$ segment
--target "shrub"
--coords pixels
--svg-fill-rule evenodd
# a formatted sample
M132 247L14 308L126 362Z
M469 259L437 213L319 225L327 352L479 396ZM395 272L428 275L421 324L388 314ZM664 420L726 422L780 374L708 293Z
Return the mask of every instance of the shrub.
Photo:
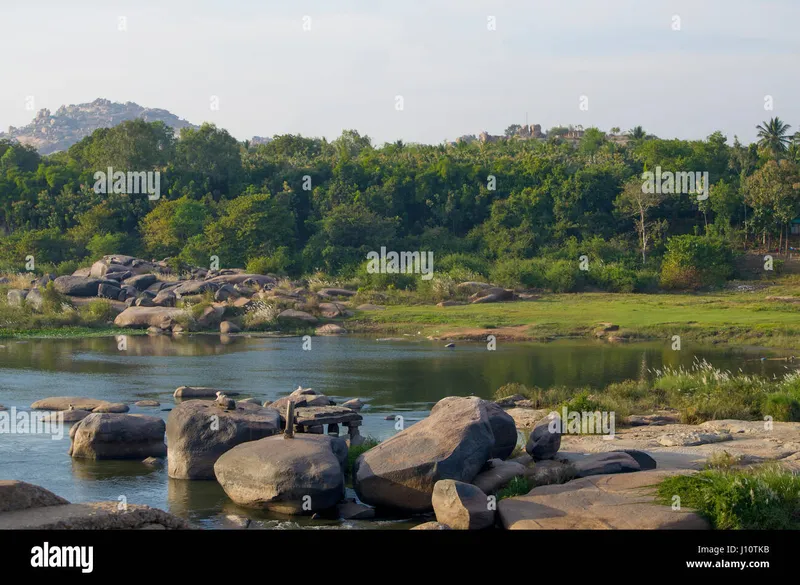
M497 499L500 500L511 497L525 495L530 492L533 486L528 478L524 476L516 476L512 480L497 492Z
M774 393L766 396L762 410L763 416L771 416L775 421L788 422L800 422L800 401L795 397L787 393Z
M704 236L683 235L669 238L667 242L665 255L661 270L661 286L673 289L695 289L708 286L721 284L733 275L733 253L729 245L722 240Z
M489 264L485 259L475 255L459 253L454 254L449 254L444 256L435 262L435 269L437 272L450 273L454 271L464 271L485 277L489 275L490 271Z
M347 464L346 468L347 474L352 477L354 464L358 457L365 452L378 445L380 441L373 437L370 436L366 437L361 445L350 445L348 449Z
M276 325L276 320L282 309L277 303L261 300L253 303L251 307L246 312L244 318L244 324L247 329L259 329Z
M251 258L247 263L246 268L247 273L260 274L286 274L294 267L294 261L288 247L280 247L269 257L263 256Z
M53 282L51 280L42 291L43 302L42 307L43 312L54 313L59 313L63 311L64 307L70 307L72 306L67 297L56 290Z
M504 287L512 288L521 286L527 288L548 288L548 282L545 276L546 266L546 261L542 259L530 259L526 260L514 259L498 261L490 272L490 280L494 283Z
M588 274L589 281L598 287L606 291L613 292L625 292L629 293L636 290L637 280L637 272L617 263L597 263L591 265Z
M103 256L118 253L124 253L129 251L128 246L129 237L123 233L116 233L112 234L106 233L104 234L94 234L86 245L86 248L91 258L99 258Z
M560 293L569 292L574 292L582 288L584 276L582 271L580 271L577 262L573 262L564 260L560 260L552 263L545 273L545 279L547 283L547 287L554 292Z
M594 412L602 409L601 403L594 398L588 391L584 390L563 404L569 412Z
M83 309L84 314L90 319L97 322L102 323L113 321L117 314L109 300L103 299L94 299L87 304Z

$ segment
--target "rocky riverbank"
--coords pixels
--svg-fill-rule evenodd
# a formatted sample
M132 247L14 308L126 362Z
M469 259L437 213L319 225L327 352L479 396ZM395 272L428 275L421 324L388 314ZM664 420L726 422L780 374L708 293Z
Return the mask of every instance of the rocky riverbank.
M711 527L707 519L685 506L675 509L657 499L656 486L671 476L691 474L722 453L741 468L773 461L791 475L800 471L800 423L772 423L723 420L694 425L677 424L668 411L631 417L611 435L571 434L558 415L512 400L493 402L474 397L449 397L437 402L428 416L354 458L348 455L364 441L359 433L364 402L355 399L340 405L313 390L301 388L275 401L260 404L248 399L236 401L217 389L181 387L175 391L176 404L166 419L120 412L126 405L75 397L53 397L35 402L31 408L67 413L86 412L71 423L69 456L78 459L139 459L155 466L165 458L169 477L190 481L217 481L237 506L287 515L314 515L321 519L360 519L414 518L418 529L533 529L662 528L701 529ZM92 510L101 511L100 527L185 527L161 512L133 506L131 519L121 519L110 503L70 505L51 494L26 499L54 509L35 513L17 503L29 487L6 487L0 490L0 527L85 527ZM346 485L351 484L357 498L346 498ZM237 523L241 528L251 526L250 520ZM349 431L340 437L340 425Z

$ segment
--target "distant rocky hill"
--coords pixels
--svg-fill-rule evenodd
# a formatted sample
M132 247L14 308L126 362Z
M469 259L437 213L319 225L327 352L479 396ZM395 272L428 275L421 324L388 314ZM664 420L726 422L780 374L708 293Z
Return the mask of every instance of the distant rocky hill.
M53 114L47 109L41 109L31 123L21 128L9 127L8 133L0 133L0 139L15 139L22 143L32 145L43 155L67 149L99 128L112 127L124 121L140 118L148 122L161 121L178 131L185 127L198 128L166 110L146 108L132 102L117 103L104 99L98 99L90 103L62 106Z

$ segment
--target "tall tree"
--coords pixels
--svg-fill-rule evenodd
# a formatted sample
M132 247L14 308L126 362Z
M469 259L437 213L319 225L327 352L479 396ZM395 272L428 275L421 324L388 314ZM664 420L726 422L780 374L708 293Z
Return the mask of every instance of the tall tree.
M655 227L655 222L650 221L650 215L653 210L660 205L663 200L663 195L656 192L649 193L643 186L641 180L634 178L627 183L615 201L615 205L619 213L633 218L635 227L641 247L642 263L646 263L646 251L652 235L651 228Z
M757 126L759 140L758 143L759 147L771 153L776 160L787 150L790 138L787 134L791 126L785 123L776 116L768 122L762 122L762 124Z

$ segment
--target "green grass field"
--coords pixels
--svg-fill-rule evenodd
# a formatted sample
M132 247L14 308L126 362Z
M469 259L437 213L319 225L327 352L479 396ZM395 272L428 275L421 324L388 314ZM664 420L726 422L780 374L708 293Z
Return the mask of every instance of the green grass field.
M499 329L517 327L524 336L532 340L572 336L592 336L600 323L613 323L621 328L613 334L630 339L670 338L674 335L700 342L748 344L787 348L800 348L800 303L766 300L767 296L790 296L791 292L782 287L772 287L756 292L723 292L700 294L657 294L587 293L544 295L537 300L445 307L426 305L404 306L387 306L385 310L364 312L357 315L358 329L363 331L418 332L427 336L456 336L476 330Z

